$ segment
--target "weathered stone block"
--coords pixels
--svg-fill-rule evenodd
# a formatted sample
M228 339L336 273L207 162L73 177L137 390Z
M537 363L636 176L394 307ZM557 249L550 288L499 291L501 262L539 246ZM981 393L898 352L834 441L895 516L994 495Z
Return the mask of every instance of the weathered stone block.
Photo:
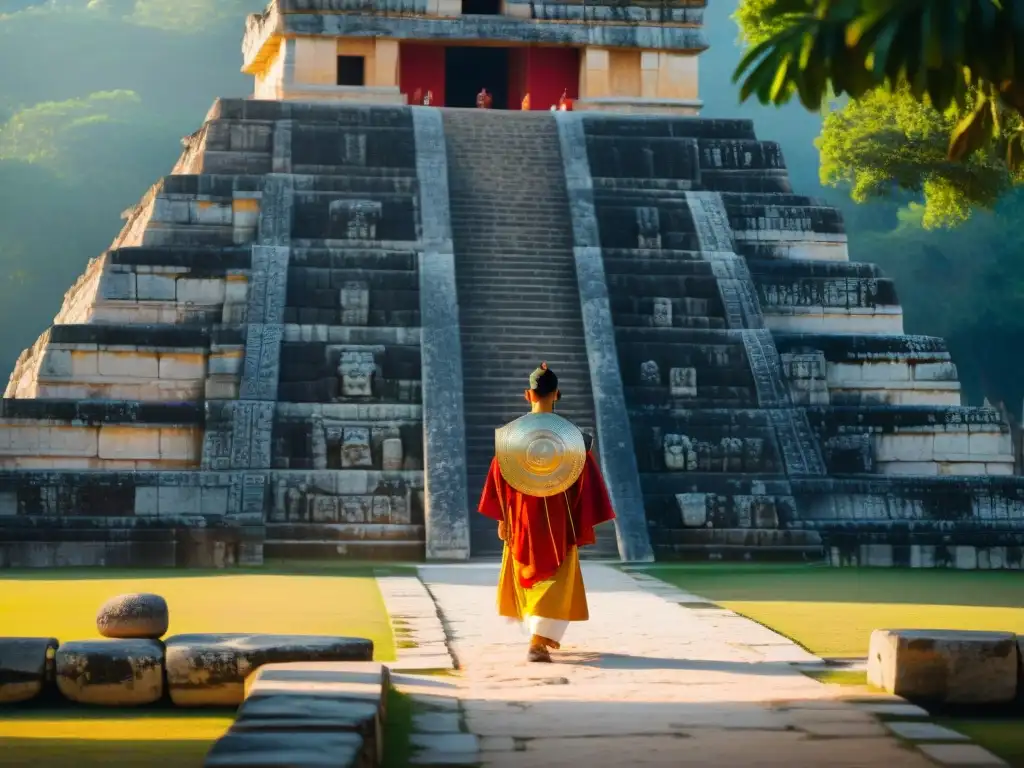
M654 327L665 328L671 328L673 325L673 308L671 298L657 297L653 299L653 318L652 322Z
M195 353L176 353L164 352L159 355L159 378L173 380L191 380L204 378L206 374L206 359L203 354Z
M648 386L657 386L661 384L661 376L659 367L656 361L651 360L642 363L641 368L640 379L642 384Z
M673 471L691 471L697 469L697 455L694 443L686 436L674 434L667 434L663 440L663 452L666 469Z
M105 425L99 429L98 452L100 459L151 460L160 458L160 429L156 428L136 427L121 427Z
M55 638L0 638L0 704L18 703L31 700L41 694L54 664L54 659L59 643Z
M385 471L400 471L403 466L404 458L403 445L400 438L388 438L382 441L382 469Z
M348 427L344 429L341 448L341 459L343 468L372 468L373 461L369 429L360 427Z
M150 353L127 351L115 351L105 350L101 348L97 355L97 369L99 374L105 376L140 378L159 378L159 363L157 355Z
M365 750L362 737L353 732L311 731L259 731L231 730L213 745L204 762L204 768L264 768L294 766L333 768L340 766L363 765L361 758Z
M177 302L183 304L210 305L223 304L225 295L225 281L221 279L200 279L182 278L177 280L176 291Z
M390 674L388 667L376 662L363 661L359 662L299 662L266 664L245 680L245 707L250 707L256 699L285 695L298 695L307 696L315 694L330 699L367 702L374 706L381 715L385 715Z
M676 502L681 514L683 525L687 527L704 527L707 523L707 494L701 493L683 493L676 495Z
M347 326L364 326L368 324L369 316L369 287L366 282L355 281L346 283L340 291L341 324Z
M136 276L136 284L137 296L140 301L175 301L176 295L176 281L174 276L142 273Z
M130 639L134 638L151 639L158 639L166 633L169 625L169 613L167 603L161 596L147 593L118 595L105 602L100 608L97 615L97 629L102 636L109 638Z
M355 240L374 240L377 236L377 227L382 215L383 208L381 202L367 200L340 199L331 201L329 205L329 213L332 231L343 235L346 239Z
M373 642L359 638L291 635L214 634L175 635L167 640L167 682L172 701L179 706L234 706L244 699L244 682L247 676L264 664L306 661L371 661L373 653Z
M356 350L346 350L342 352L337 374L341 377L342 385L341 389L344 396L353 397L370 397L373 393L373 381L376 371L376 365L372 351Z
M868 680L870 684L911 700L931 701L943 703L1003 703L1013 700L1017 691L1017 639L1013 633L940 630L875 630L870 637L868 664Z
M672 397L695 397L697 394L697 379L696 368L670 368L670 393Z
M240 708L232 731L264 731L307 730L352 732L359 733L370 746L371 751L376 751L382 744L379 736L380 720L378 707L367 701L336 699L319 695L316 686L312 683L309 694L304 695L299 692L254 697L246 700Z
M118 707L151 704L162 698L164 683L164 650L161 642L144 639L119 639L96 641L78 641L61 644L56 653L56 680L59 691L68 699L78 703Z

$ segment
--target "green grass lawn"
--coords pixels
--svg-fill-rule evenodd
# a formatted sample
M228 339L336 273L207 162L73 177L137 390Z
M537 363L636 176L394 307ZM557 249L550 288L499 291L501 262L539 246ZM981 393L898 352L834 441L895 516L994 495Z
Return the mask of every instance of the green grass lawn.
M831 568L807 565L706 564L700 565L662 566L644 570L648 573L766 625L824 657L866 657L871 630L878 628L927 628L1000 630L1024 633L1024 572Z
M871 630L878 628L915 628L1013 631L1024 635L1024 572L879 569L846 569L804 565L708 565L657 566L643 571L746 616L798 642L821 657L866 657ZM1024 718L1014 715L1003 717L958 716L937 718L936 722L965 734L1016 768L1024 768ZM811 675L825 684L865 686L865 673L843 670L825 670Z
M108 597L127 592L154 592L166 598L170 610L169 634L223 632L314 634L364 637L373 640L377 660L395 659L395 644L390 623L370 568L278 564L261 570L202 571L115 571L103 569L40 571L0 571L0 636L52 636L63 641L99 638L95 624L96 611ZM176 710L168 707L115 710L68 706L52 707L32 706L0 708L0 766L30 766L34 768L99 768L109 766L199 768L210 745L231 725L235 711Z

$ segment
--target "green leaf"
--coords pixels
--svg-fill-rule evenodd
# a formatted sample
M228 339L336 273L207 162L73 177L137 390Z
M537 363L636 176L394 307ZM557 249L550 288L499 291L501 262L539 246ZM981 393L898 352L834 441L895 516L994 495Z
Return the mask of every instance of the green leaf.
M1007 142L1006 155L1006 162L1011 171L1018 172L1024 169L1024 132L1019 130L1011 136Z
M981 95L978 100L973 110L959 122L952 132L948 152L949 159L955 161L962 161L979 149L992 138L993 126L993 113L987 96Z

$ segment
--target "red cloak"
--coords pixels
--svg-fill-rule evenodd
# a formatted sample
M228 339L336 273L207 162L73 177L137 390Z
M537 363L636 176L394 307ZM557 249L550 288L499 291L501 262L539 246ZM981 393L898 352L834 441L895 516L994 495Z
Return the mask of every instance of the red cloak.
M572 546L582 547L596 542L595 526L615 517L603 478L594 457L588 452L584 468L576 483L565 492L549 497L536 497L519 492L510 486L502 476L497 458L493 459L478 508L480 513L494 520L507 522L508 545L516 562L521 586L527 588L553 577Z

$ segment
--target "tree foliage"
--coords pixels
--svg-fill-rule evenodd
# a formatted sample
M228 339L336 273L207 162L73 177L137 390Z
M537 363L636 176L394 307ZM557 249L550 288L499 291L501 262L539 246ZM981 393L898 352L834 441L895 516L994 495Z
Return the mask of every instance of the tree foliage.
M756 46L784 31L788 22L784 14L778 12L777 0L741 0L732 18L737 24L739 31L739 38L742 45Z
M1024 0L776 0L763 11L763 18L779 25L778 30L749 50L738 66L733 80L741 80L741 101L753 96L763 103L785 104L795 95L808 110L821 110L830 94L860 98L879 87L892 91L904 89L914 98L944 113L954 106L963 112L950 137L948 155L951 160L963 159L983 147L1000 149L1010 167L1024 166L1024 133L1019 122L1024 109Z
M80 148L79 140L83 134L100 127L127 123L139 115L140 98L134 92L125 90L95 92L83 98L45 102L18 110L0 128L0 161L13 160L46 166L59 175L71 172L77 165L76 151Z
M991 208L1019 179L1019 175L1010 172L1002 159L989 152L978 152L962 161L952 161L947 156L948 137L959 119L955 109L942 113L917 101L902 87L894 93L879 88L825 116L817 144L821 156L820 177L823 184L849 188L851 198L860 203L889 196L899 189L915 193L923 198L922 223L926 229L954 226L966 221L974 208Z

